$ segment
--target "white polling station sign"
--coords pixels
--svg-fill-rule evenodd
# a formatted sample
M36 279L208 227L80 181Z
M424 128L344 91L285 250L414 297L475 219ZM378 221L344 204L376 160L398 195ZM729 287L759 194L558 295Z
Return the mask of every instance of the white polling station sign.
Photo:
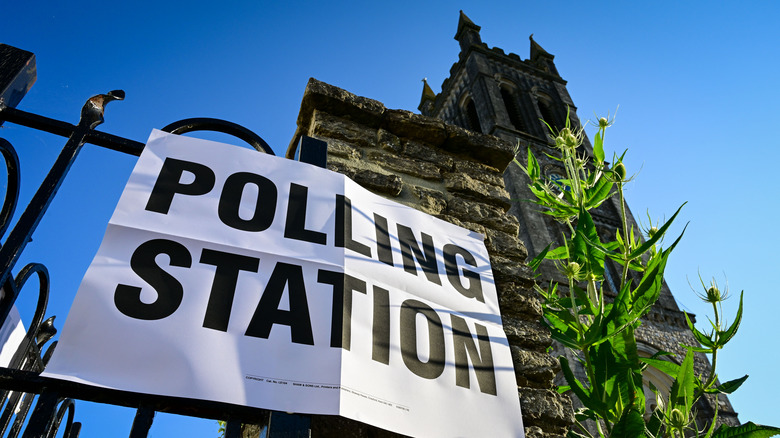
M80 286L46 376L128 391L208 400L290 412L340 415L410 436L443 437L524 436L510 350L502 326L492 272L482 236L368 192L343 175L313 166L229 145L154 131L126 186L99 249Z

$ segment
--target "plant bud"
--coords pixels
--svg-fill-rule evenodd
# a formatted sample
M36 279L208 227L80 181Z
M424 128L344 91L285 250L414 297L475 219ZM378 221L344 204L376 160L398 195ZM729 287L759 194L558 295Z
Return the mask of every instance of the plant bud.
M720 291L717 287L714 285L707 289L706 296L706 301L712 303L716 303L722 301L723 298Z
M647 232L648 238L652 238L658 231L658 228L654 226L653 226L649 228Z
M719 289L717 284L714 279L711 282L709 287L705 286L702 282L702 286L704 286L705 292L704 294L698 293L697 294L703 301L709 303L713 304L722 302L726 300L729 296L728 286L723 292Z
M579 273L581 269L581 265L579 263L575 262L569 262L564 268L564 275L568 278L577 278Z
M619 162L613 169L619 180L621 181L625 180L626 176L626 169L622 162Z
M578 142L576 136L574 135L570 132L569 131L565 137L566 145L574 149L577 145L578 147Z
M670 424L674 429L681 429L687 426L687 422L686 415L677 408L673 409L669 418Z
M603 129L607 127L608 125L608 121L605 117L601 117L599 120L599 127Z

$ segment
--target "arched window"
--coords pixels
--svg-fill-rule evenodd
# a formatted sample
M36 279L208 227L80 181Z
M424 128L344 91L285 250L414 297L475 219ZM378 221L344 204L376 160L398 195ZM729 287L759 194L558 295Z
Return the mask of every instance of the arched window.
M468 129L478 132L482 132L479 118L476 107L472 99L469 98L467 101L465 106Z
M509 90L503 86L500 89L502 99L510 120L514 128L519 131L527 132L527 128L523 122L521 114L517 103L516 96Z
M543 120L552 128L554 132L558 132L560 130L560 126L557 121L557 119L554 114L551 103L548 99L544 97L540 97L538 100L538 106Z

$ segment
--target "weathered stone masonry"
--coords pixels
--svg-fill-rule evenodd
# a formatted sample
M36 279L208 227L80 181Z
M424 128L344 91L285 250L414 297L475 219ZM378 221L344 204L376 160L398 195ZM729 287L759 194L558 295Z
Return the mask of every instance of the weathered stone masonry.
M558 369L557 361L546 352L552 342L549 332L540 322L541 310L539 298L532 289L533 275L524 263L528 252L518 238L519 223L515 217L506 213L510 206L509 196L504 187L503 172L513 158L513 145L499 138L474 132L428 117L406 111L386 109L380 102L358 96L312 78L307 86L298 118L296 135L291 145L295 145L302 134L328 141L328 168L346 175L373 192L460 226L482 233L491 258L506 333L511 347L526 433L529 438L562 436L574 419L570 401L553 390L553 379ZM398 435L366 425L337 417L315 416L312 420L312 437L389 437ZM292 146L287 155L295 154Z

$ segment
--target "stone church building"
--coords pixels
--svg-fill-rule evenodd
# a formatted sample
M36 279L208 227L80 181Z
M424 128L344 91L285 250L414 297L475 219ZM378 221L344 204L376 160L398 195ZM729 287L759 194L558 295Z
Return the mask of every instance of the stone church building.
M544 122L555 128L563 127L568 112L573 126L581 126L574 104L550 54L531 38L529 59L488 46L480 40L480 28L461 12L455 36L461 50L438 94L425 82L418 113L388 109L381 103L312 79L306 88L297 122L297 131L287 155L292 157L301 134L328 141L328 167L349 177L374 192L460 226L485 234L500 301L504 328L511 347L527 437L563 436L574 421L572 402L568 396L557 394L558 355L567 354L562 348L548 349L554 343L541 321L540 298L533 289L534 275L524 263L552 242L559 245L563 229L553 219L540 213L533 203L512 201L532 198L524 172L511 162L518 142L523 153L528 145L540 161L542 172L551 180L565 174L555 161L543 159L553 146ZM660 298L637 332L640 342L640 353L649 356L658 351L670 351L685 356L678 344L696 344L670 291L665 283ZM388 437L397 435L338 417L314 416L311 423L313 437ZM606 202L592 215L603 234L613 236L620 223L617 199ZM718 420L737 425L737 416L726 397L719 397ZM563 279L553 266L542 266L539 283ZM648 372L646 379L660 387L672 384L665 375ZM699 404L696 409L704 416L712 418L714 398ZM697 355L695 368L699 374L710 368L705 356ZM607 289L614 295L614 283L608 277L619 278L614 267L608 267ZM583 146L585 153L592 154L592 147L586 137Z

